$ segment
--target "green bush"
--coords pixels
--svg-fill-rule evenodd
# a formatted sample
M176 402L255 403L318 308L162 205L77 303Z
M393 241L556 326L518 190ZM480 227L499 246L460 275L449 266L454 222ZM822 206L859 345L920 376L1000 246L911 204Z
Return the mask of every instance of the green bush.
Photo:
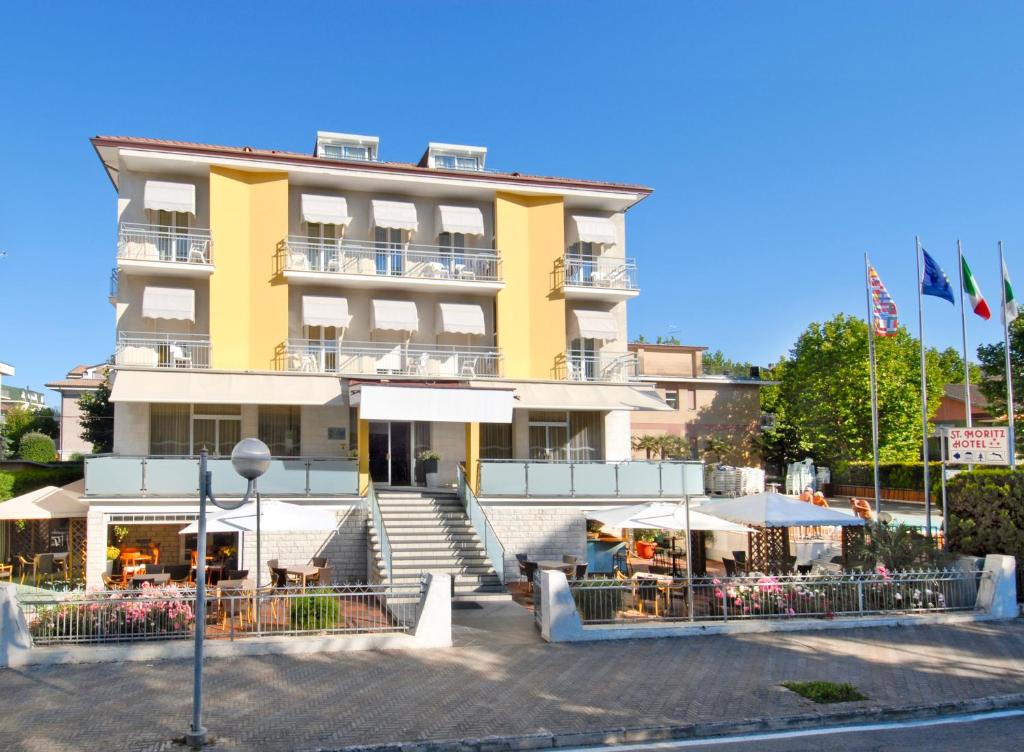
M12 498L15 479L13 474L8 472L0 472L0 501Z
M948 482L949 530L949 541L951 549L967 555L982 556L989 554L1006 554L1016 556L1019 562L1024 556L1024 470L994 469L980 469L970 472L963 472Z
M907 463L881 463L879 467L879 479L882 488L896 489L923 490L923 462L911 462ZM842 464L831 469L831 485L850 485L873 486L873 463L857 461ZM941 462L929 462L929 482L934 500L941 495Z
M4 498L2 494L5 484L4 477L11 478L9 492L11 496L17 496L50 485L60 487L84 478L84 467L82 463L61 463L49 467L16 469L0 471L0 499Z
M311 590L309 594L290 599L289 621L291 630L301 630L314 631L334 628L341 620L341 602L328 588Z
M580 581L572 593L581 617L584 621L612 621L623 607L623 590L620 582L599 579Z
M37 432L30 432L23 435L19 444L19 458L29 461L43 463L48 463L56 460L56 447L53 439L45 434Z
M831 703L857 701L868 699L853 686L848 683L837 683L826 681L809 681L807 682L785 682L780 685L806 698L818 703Z

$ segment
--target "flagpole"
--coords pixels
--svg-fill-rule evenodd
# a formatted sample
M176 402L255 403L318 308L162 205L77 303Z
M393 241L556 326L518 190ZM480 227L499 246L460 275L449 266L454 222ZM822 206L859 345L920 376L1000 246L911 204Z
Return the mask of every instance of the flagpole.
M1001 296L1001 311L1003 327L1004 341L1005 374L1007 398L1008 432L1009 444L1009 459L1011 469L1015 468L1015 456L1016 452L1015 437L1015 409L1013 395L1013 387L1011 373L1011 364L1010 343L1007 316L1007 292L1006 288L1007 282L1006 266L1004 258L1002 241L998 241L1000 264Z
M970 376L966 324L966 310L964 304L964 280L962 246L961 242L958 238L957 243L959 277L960 285L960 300L962 339L964 366L964 388L965 422L968 428L972 428L972 417L970 387Z
M875 502L875 517L879 517L881 496L880 491L879 462L879 436L875 347L875 327L870 278L870 265L867 252L864 254L868 327L871 409L872 425L873 471Z
M924 339L924 331L921 259L921 246L919 237L915 236L916 259L917 269L917 293L919 317L920 363L921 372L920 376L922 407L922 424L923 444L922 449L924 490L926 509L926 525L927 537L930 542L932 537L931 516L931 501L929 483L928 414L927 393L926 358Z

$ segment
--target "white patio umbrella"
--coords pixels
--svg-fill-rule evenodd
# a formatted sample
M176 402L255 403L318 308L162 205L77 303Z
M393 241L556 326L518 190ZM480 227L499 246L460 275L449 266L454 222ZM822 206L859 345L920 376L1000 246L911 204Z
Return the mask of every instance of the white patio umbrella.
M780 527L804 527L849 526L864 525L864 520L827 508L800 501L772 492L765 492L734 499L709 501L701 506L701 511L742 524L765 528Z
M630 529L645 528L653 528L683 532L686 528L685 511L680 504L661 502L649 502L640 504L604 509L592 509L585 512L587 518L600 521L609 527ZM690 509L689 530L749 533L755 531L753 529L707 513Z
M327 511L274 500L263 500L261 504L261 512L260 523L262 532L312 532L332 530L338 525L334 514ZM236 509L220 511L208 517L207 532L254 532L256 528L256 503L248 503ZM195 534L198 530L198 521L181 530L179 534Z

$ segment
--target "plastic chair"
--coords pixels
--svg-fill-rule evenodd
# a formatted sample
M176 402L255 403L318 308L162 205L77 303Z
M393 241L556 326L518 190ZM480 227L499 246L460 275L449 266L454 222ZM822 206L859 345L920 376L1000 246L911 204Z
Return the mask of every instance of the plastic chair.
M723 558L722 561L726 572L726 576L731 577L736 576L736 564L735 560L728 558Z

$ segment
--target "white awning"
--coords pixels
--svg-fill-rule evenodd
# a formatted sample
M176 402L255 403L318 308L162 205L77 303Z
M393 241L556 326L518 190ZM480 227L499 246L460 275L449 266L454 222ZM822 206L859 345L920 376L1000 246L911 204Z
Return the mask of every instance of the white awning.
M418 225L416 209L414 203L383 200L371 200L371 226L377 227L417 231Z
M519 408L543 410L548 409L600 411L622 410L635 411L672 411L658 395L654 388L628 385L585 383L515 382L508 385L515 387L516 395L515 407ZM474 385L482 382L470 382Z
M144 209L149 210L160 210L195 214L195 185L190 183L177 183L149 180L145 182L144 193Z
M79 499L84 492L84 481L80 480L62 487L48 486L21 495L0 504L0 520L6 521L17 520L33 520L75 518L85 518L88 512L88 505Z
M485 335L485 320L482 305L476 304L437 303L436 333L460 333L472 335Z
M346 199L342 197L307 194L301 194L301 210L302 218L304 222L347 226L351 222L351 218L348 214Z
M345 405L339 377L325 375L226 373L166 369L141 371L115 370L112 375L111 402L126 402L289 405Z
M618 339L619 335L618 324L614 314L609 312L582 310L574 310L575 326L575 332L579 338L587 339L612 340Z
M407 332L418 332L419 323L416 305L413 301L376 300L372 300L371 318L371 330L389 330Z
M361 384L351 394L352 404L359 407L360 420L388 420L446 422L464 423L468 422L511 423L513 408L513 391L509 389L455 387L451 388L387 385Z
M173 288L148 286L144 288L142 308L142 316L146 318L195 321L195 290L190 288Z
M302 324L308 326L317 326L326 327L331 326L344 328L348 326L351 320L351 316L348 311L347 299L343 297L329 297L306 295L302 296Z
M613 245L617 243L618 236L615 224L611 219L598 217L580 216L573 215L573 220L576 232L575 236L578 241L595 243L603 245Z
M439 205L436 210L436 217L438 232L461 233L467 235L484 236L483 216L480 209L473 207L466 207Z

